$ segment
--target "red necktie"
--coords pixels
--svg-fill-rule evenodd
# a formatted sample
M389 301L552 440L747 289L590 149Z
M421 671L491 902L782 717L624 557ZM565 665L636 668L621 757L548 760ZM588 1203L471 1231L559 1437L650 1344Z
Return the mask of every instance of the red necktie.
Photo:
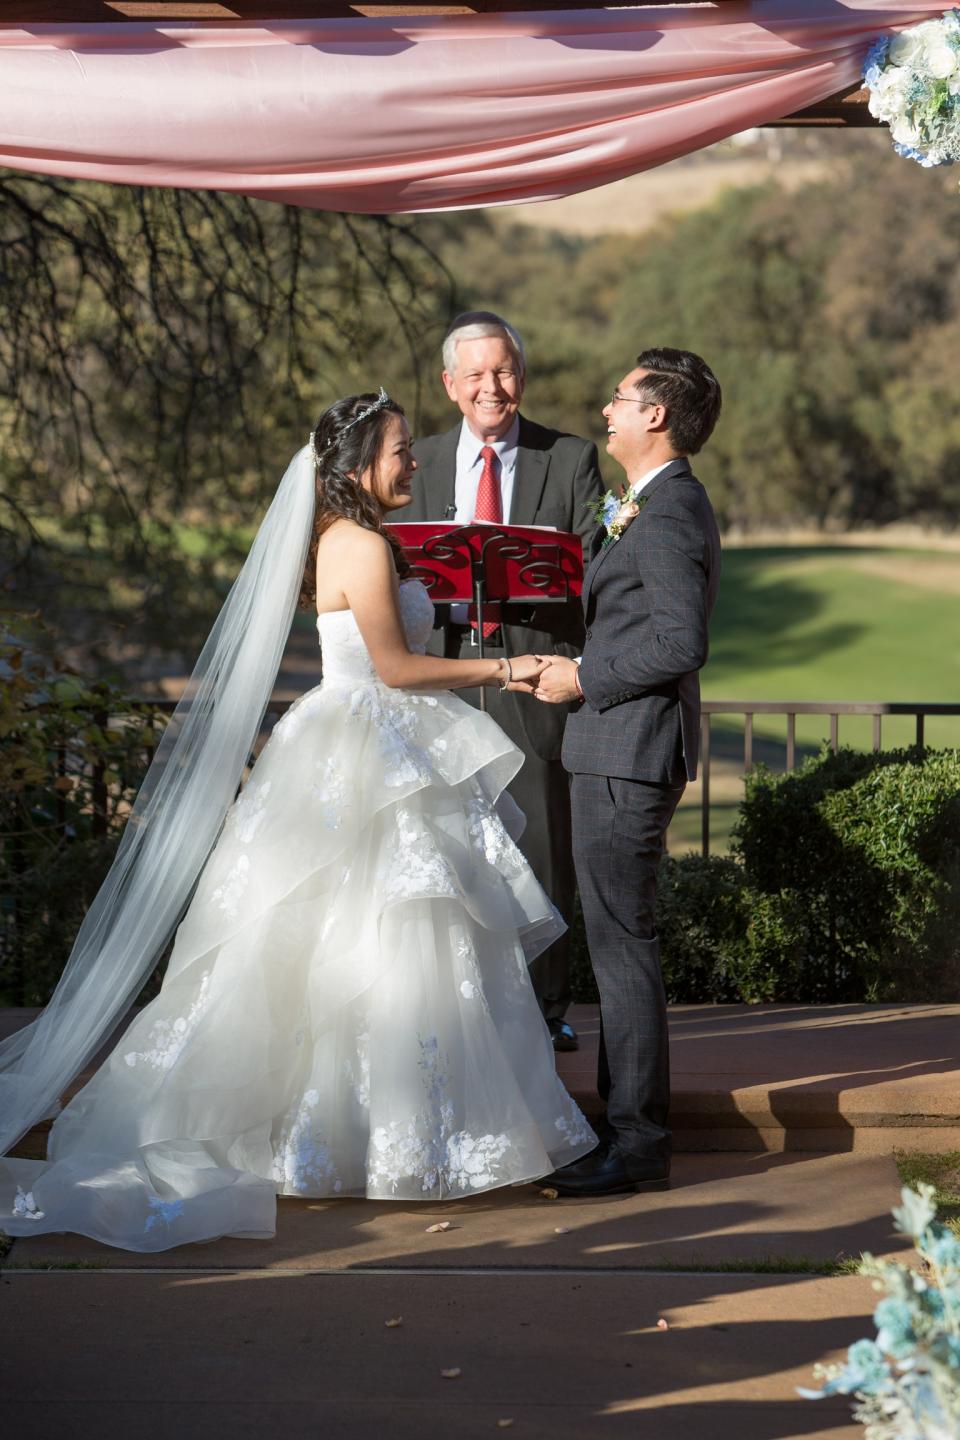
M490 446L484 446L480 452L483 464L476 498L474 520L499 524L502 520L502 510L496 451Z
M474 520L498 524L502 522L502 505L496 451L490 446L484 446L480 452L483 464L476 497ZM499 627L499 607L486 607L486 615L496 614L498 618L483 621L483 639L489 638ZM476 620L471 620L471 626L477 628Z

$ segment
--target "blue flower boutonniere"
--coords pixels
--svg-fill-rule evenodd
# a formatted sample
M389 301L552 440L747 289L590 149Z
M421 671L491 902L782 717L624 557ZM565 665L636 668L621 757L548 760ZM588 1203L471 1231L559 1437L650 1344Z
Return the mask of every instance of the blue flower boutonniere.
M603 543L604 548L620 538L626 529L647 502L649 497L644 495L636 496L629 490L624 492L618 497L609 491L598 501L591 503L591 508L597 525L603 526L607 533Z

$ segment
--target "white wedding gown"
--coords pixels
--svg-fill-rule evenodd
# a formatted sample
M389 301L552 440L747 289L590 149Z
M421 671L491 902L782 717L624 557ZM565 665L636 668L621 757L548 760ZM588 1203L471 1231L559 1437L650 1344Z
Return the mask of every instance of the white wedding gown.
M276 1195L417 1200L450 1199L537 1178L591 1150L596 1138L555 1074L553 1049L527 974L527 963L561 933L563 924L505 829L494 804L523 759L498 725L451 694L392 690L379 681L351 611L320 616L324 683L298 700L275 728L212 853L179 931L161 992L132 1022L115 1050L52 1126L47 1161L0 1160L0 1228L14 1235L71 1230L126 1249L148 1252L228 1234L269 1238L275 1231ZM424 652L434 607L419 581L401 586L401 610L410 647Z

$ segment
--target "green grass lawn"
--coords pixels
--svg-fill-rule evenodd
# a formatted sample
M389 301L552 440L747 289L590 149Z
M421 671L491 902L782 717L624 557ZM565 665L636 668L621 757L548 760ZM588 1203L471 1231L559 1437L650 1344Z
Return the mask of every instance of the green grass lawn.
M726 549L720 594L711 629L711 657L702 679L705 699L960 702L960 553L813 546ZM927 721L927 744L939 746L960 745L960 717ZM893 718L883 721L882 742L885 749L913 742L914 721ZM872 740L869 718L840 719L840 741L867 748ZM799 718L797 739L813 745L830 732L827 719ZM784 720L756 718L755 731L770 738L785 736Z
M701 678L704 698L734 701L922 701L960 704L960 553L820 545L804 547L725 548L719 599L711 627L711 658ZM712 726L713 792L710 821L712 853L724 853L737 812L743 754L743 721L718 716ZM785 768L786 717L755 718L754 758L780 771ZM670 830L669 845L674 854L700 850L699 786L690 788ZM797 758L817 751L829 734L829 718L797 717ZM925 739L930 746L960 746L960 716L927 720ZM871 717L840 718L840 742L866 749L872 745ZM914 720L892 717L882 721L881 743L885 749L914 743Z
M960 1151L937 1153L914 1152L899 1150L894 1152L899 1177L903 1184L915 1187L921 1181L932 1184L936 1192L934 1199L938 1209L938 1218L960 1236Z
M700 854L702 849L702 815L699 798L689 793L676 812L668 833L668 850L674 857L689 853ZM728 853L731 842L731 833L739 813L739 805L732 803L710 804L710 853L715 856Z

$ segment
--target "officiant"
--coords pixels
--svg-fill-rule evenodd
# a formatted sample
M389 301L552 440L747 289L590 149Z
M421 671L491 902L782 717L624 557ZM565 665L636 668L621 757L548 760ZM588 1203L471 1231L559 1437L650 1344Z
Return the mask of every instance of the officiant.
M540 425L519 412L527 373L522 337L505 319L489 311L471 311L457 316L444 339L442 381L449 399L460 411L462 419L445 433L418 440L414 451L419 467L405 521L449 520L545 526L579 534L586 550L596 526L589 507L603 492L595 443ZM570 925L575 889L571 844L569 781L559 759L567 706L535 705L516 693L487 690L487 710L525 755L525 763L508 789L528 819L520 845L540 883ZM484 649L491 656L531 653L581 654L584 638L582 605L576 596L567 602L510 604L485 612ZM565 1017L570 1002L569 931L530 965L532 981L557 1050L576 1049L577 1036ZM478 635L466 605L438 606L438 626L430 648L435 653L458 659L477 653ZM479 691L460 690L459 697L479 707Z

